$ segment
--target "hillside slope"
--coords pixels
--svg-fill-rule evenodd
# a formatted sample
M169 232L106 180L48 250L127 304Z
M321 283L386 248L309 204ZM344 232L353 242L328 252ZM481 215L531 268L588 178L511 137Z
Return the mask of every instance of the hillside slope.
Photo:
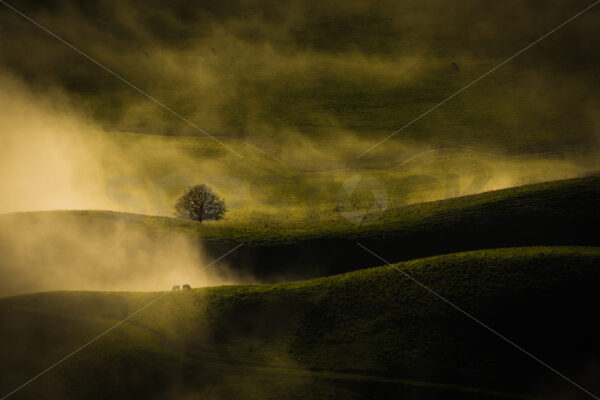
M500 393L526 393L544 398L558 394L570 399L587 398L579 390L403 276L399 271L386 266L303 282L252 286L225 286L170 293L17 394L14 398L51 398L58 393L66 398L127 398L133 393L146 398L304 398L307 394L321 398L359 398L411 396L415 398L505 398ZM440 256L397 264L399 268L591 391L600 391L593 371L599 360L598 328L593 318L600 296L596 289L600 281L600 249L575 247L536 247L478 251ZM4 328L0 333L3 394L161 293L55 292L0 299L0 319Z
M258 224L199 223L177 219L98 211L67 211L8 214L0 216L1 247L6 257L0 263L14 272L10 274L15 280L20 276L16 267L25 253L28 264L21 267L47 273L46 264L48 259L56 260L59 268L77 261L78 265L95 265L95 271L113 271L110 266L99 261L107 250L152 257L162 248L168 249L171 238L181 236L194 243L201 242L207 263L221 256L239 244L245 244L213 268L216 275L220 272L219 265L226 264L223 273L232 271L266 281L305 279L379 265L381 261L356 245L358 241L391 262L452 252L502 247L542 245L600 245L598 235L590 235L600 223L600 176L584 178L531 185L388 210L365 224L354 224L343 218L299 224L262 225ZM143 234L148 237L143 248L133 243L134 249L120 249L119 244L125 245L123 232L129 232L129 237ZM35 285L40 277L32 276L22 282L23 287L33 287L28 291L48 290ZM72 255L57 256L57 245ZM24 236L27 247L23 248L23 241L14 238ZM137 261L127 256L127 262L137 265ZM75 259L78 249L82 249L83 255ZM77 232L63 239L64 232ZM167 264L170 256L159 255ZM82 244L80 237L88 238ZM139 273L146 267L142 263Z

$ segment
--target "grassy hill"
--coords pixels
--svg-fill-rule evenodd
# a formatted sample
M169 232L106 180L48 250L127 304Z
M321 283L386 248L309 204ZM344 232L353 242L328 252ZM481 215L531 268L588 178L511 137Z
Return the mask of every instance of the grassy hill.
M411 398L526 398L518 393L544 397L560 393L567 398L585 398L581 392L409 280L393 268L386 266L302 282L251 286L225 286L170 293L22 391L13 398L130 398L132 393L147 398L306 398L362 398L407 396ZM588 389L599 391L593 372L600 355L597 324L591 318L600 299L596 288L600 281L600 250L588 247L532 247L465 252L399 263L398 267ZM87 292L51 292L0 299L2 378L2 394L162 293Z
M133 236L143 234L149 237L141 253L151 255L162 247L168 248L169 237L180 236L192 242L200 242L207 256L206 262L222 255L240 243L246 243L223 261L234 271L246 273L262 281L272 281L304 279L379 265L380 261L356 245L358 241L392 262L452 252L490 248L541 245L599 245L597 236L591 234L600 221L600 177L593 177L537 184L391 209L364 224L355 224L339 216L335 219L295 224L235 224L224 222L199 223L177 219L100 211L69 211L7 214L0 217L0 232L4 237L5 268L19 262L18 255L10 259L11 249L19 249L20 241L11 241L16 232L25 232L29 246L28 255L33 248L42 253L38 259L26 258L31 263L21 268L45 271L44 264L49 257L56 257L52 237L62 238L61 232L77 232L58 243L67 251L62 258L58 257L58 266L76 263L95 265L98 271L111 269L91 257L102 259L103 252L86 252L79 259L72 255L79 248L86 249L96 241L109 249L116 249L124 230ZM27 279L34 287L39 278L34 276ZM79 240L82 236L89 238L83 245ZM143 271L146 267L142 264L135 270Z
M594 319L600 299L600 237L594 233L600 222L600 176L589 173L598 169L598 92L590 89L600 84L597 21L600 5L586 12L481 80L477 79L591 4L591 0L575 0L541 5L539 0L492 2L484 0L339 1L335 0L114 1L16 0L0 7L0 159L0 211L26 210L0 216L0 397L154 298L159 300L16 394L14 398L162 399L451 398L474 399L529 398L586 398L582 392L423 289L358 245L367 247L591 391L599 393L600 333ZM229 211L224 221L199 223L169 217L185 186L206 183L226 199ZM257 284L206 287L183 292L150 292L170 286L243 243L193 286L229 282ZM418 121L414 119L474 81L474 85ZM414 124L367 153L362 153L412 120ZM61 207L91 210L40 211Z

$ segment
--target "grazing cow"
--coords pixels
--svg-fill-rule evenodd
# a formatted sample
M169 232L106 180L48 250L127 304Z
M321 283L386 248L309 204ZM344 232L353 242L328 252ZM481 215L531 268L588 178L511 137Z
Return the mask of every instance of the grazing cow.
M183 290L191 290L191 286L188 284L184 284L182 287Z
M180 285L173 285L171 290L173 291L180 290Z
M460 72L460 69L458 65L454 62L453 63L452 61L451 66L454 70L458 72L459 70Z

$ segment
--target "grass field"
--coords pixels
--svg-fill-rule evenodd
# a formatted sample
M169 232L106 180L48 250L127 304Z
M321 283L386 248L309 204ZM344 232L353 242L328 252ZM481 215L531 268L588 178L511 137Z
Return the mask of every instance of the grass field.
M132 392L147 398L220 398L227 396L253 398L301 398L308 395L321 398L367 398L380 391L382 396L412 395L430 398L504 398L516 393L544 396L558 390L577 398L576 389L563 384L555 375L432 295L391 267L381 267L302 282L252 286L224 286L169 294L25 390L14 398L51 398L57 393L72 397L101 398L127 398ZM399 263L397 267L547 362L593 390L598 381L587 381L585 366L592 368L600 353L593 315L598 299L600 251L596 248L572 247L533 247L465 252ZM54 292L6 298L0 301L0 316L6 329L2 329L2 387L9 389L161 293L87 292Z
M29 236L45 240L74 227L85 227L76 234L93 242L99 236L113 237L116 225L148 234L152 244L159 247L176 234L201 242L215 253L244 240L247 244L230 255L229 266L273 280L307 277L353 270L344 274L286 283L207 287L185 292L60 291L7 297L0 299L2 387L5 393L152 300L157 301L18 393L14 398L130 398L132 393L147 398L350 398L459 398L470 399L541 398L586 398L579 390L389 266L366 268L383 262L355 245L358 241L396 264L398 268L593 392L598 390L594 372L600 352L597 327L591 316L600 300L595 289L600 278L598 241L588 232L598 224L598 177L593 177L537 184L388 210L370 223L354 224L341 217L332 221L281 225L216 223L198 224L169 218L96 211L73 211L5 214L0 219L5 240L17 226ZM54 275L64 264L48 265L44 247L33 241L27 249L41 251L41 265L22 265L39 273L25 290L37 292L35 279L41 280L47 266ZM75 242L60 243L76 255ZM133 267L144 273L143 264Z
M573 0L560 2L461 0L350 1L328 0L118 1L14 0L0 6L0 398L29 381L9 399L418 399L588 399L584 388L600 396L600 330L596 323L600 294L600 190L598 65L600 61L597 23L600 7L586 9L594 0ZM199 222L174 218L174 204L187 187L205 183L227 202L224 220ZM167 291L173 284L192 283L192 291Z
M546 152L538 154L507 154L475 151L468 148L414 148L353 166L342 160L327 161L328 154L316 155L309 152L301 159L284 162L250 143L230 138L219 138L225 145L244 157L240 158L210 138L179 137L111 132L87 132L86 137L89 142L88 147L98 153L97 168L104 172L101 178L93 176L100 191L90 206L150 215L173 216L175 202L187 187L201 183L209 185L226 200L229 212L224 217L232 223L285 223L312 220L317 218L330 219L337 216L339 209L368 210L375 201L371 189L380 190L380 207L391 208L422 202L557 179L564 179L579 176L589 171L589 165L577 163L562 152ZM357 189L349 196L342 192L343 184L358 181Z
M389 209L363 224L353 223L339 215L334 219L319 219L311 222L280 224L215 222L199 223L179 219L100 211L68 211L6 214L0 217L0 233L3 237L4 271L15 281L21 281L20 287L57 288L46 284L42 278L49 273L43 265L51 260L58 270L79 270L81 265L92 265L97 273L87 272L95 279L103 279L100 271L109 271L113 274L120 274L111 265L116 261L104 258L105 249L112 249L108 253L122 253L127 246L124 232L133 237L144 235L143 247L132 241L131 246L141 248L123 260L123 267L129 263L132 274L141 274L153 262L152 257L165 258L162 268L173 268L178 259L160 254L156 249L171 248L169 237L180 237L193 243L200 242L205 253L205 265L241 243L245 244L227 257L225 274L233 271L257 278L262 282L304 279L379 265L380 261L355 244L360 242L391 262L452 252L503 247L543 245L599 245L597 235L591 235L600 221L599 188L600 177L591 177L544 183ZM19 237L25 235L30 247L23 251ZM42 271L42 275L23 274L26 270ZM37 248L38 258L31 257L31 248ZM99 249L88 250L96 241L101 244ZM142 254L144 262L135 261L135 254ZM188 275L198 268L192 263ZM90 238L81 244L80 237ZM61 257L58 248L66 251ZM221 273L217 266L213 274Z

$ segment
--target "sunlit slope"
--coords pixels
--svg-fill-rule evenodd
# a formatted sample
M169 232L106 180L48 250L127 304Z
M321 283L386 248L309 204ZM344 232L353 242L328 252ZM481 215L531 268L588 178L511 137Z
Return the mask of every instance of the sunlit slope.
M3 246L9 246L16 227L33 239L43 226L47 235L35 240L31 239L30 250L45 248L43 242L55 236L60 238L62 231L78 231L78 237L105 237L117 243L119 229L148 234L159 249L167 243L164 238L177 234L201 243L208 256L207 260L216 259L239 244L245 244L226 258L225 263L235 270L249 272L262 280L299 279L379 265L382 261L357 246L358 241L391 262L438 254L468 250L514 246L549 245L599 245L598 236L592 234L600 222L600 176L519 187L387 210L369 223L355 224L340 216L330 220L319 220L311 223L267 225L261 224L230 224L226 222L199 223L177 219L98 211L70 211L11 214L0 216L0 231L6 239ZM71 239L65 243L74 250L82 246L77 240ZM38 262L43 271L43 259ZM217 264L215 273L220 272Z
M228 397L279 398L301 398L307 395L320 398L361 397L381 393L396 398L399 394L429 399L441 394L470 398L501 398L490 394L476 396L468 387L500 392L537 394L542 398L553 391L563 391L568 398L580 398L577 389L398 272L387 266L303 282L253 286L226 286L170 293L18 393L14 398L51 397L57 392L66 398L128 398L132 393L147 398L217 398ZM600 281L600 249L587 247L533 247L465 252L399 263L397 267L593 392L600 389L589 370L599 358L598 327L592 319L600 297L596 289ZM76 292L55 292L0 299L2 370L2 389L4 393L162 293Z
M100 177L93 175L100 192L96 202L88 207L145 214L169 216L173 215L175 202L187 187L202 183L209 185L226 201L228 208L226 219L233 223L284 223L334 217L345 200L362 209L368 209L374 201L369 188L375 186L385 198L385 206L394 207L544 181L571 178L585 173L588 169L559 152L546 152L535 155L480 152L465 148L435 148L428 147L399 150L388 157L380 157L352 168L330 152L300 151L293 160L262 149L249 142L220 136L217 141L207 137L178 137L116 132L85 132L89 152L96 155L89 162L103 171ZM346 199L343 186L357 180L358 188ZM355 159L356 154L347 154Z

